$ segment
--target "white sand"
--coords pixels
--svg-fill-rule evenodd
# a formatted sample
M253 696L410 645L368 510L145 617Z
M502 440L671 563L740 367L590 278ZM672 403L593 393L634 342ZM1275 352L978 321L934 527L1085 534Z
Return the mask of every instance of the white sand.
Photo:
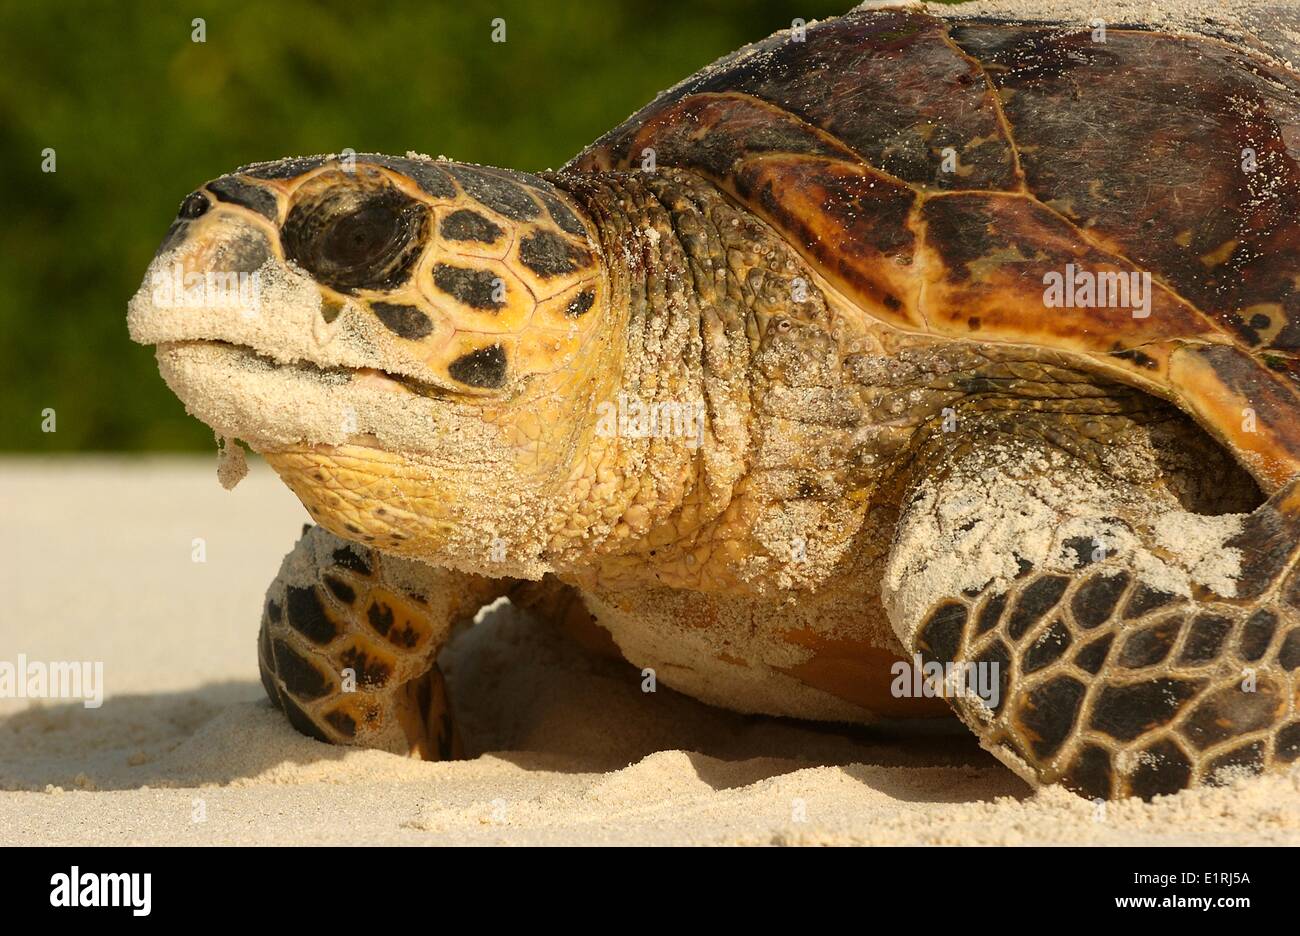
M260 461L235 493L221 490L211 459L0 461L0 515L5 516L0 660L103 660L108 698L98 710L67 701L0 700L0 790L0 825L5 843L1062 843L1300 843L1300 775L1241 781L1237 787L1096 808L1062 791L1032 792L977 747L964 731L839 729L723 713L666 690L645 696L631 668L596 661L506 606L457 639L444 658L472 760L435 764L323 745L295 734L261 696L253 646L263 590L306 515ZM194 538L205 539L206 563L191 562Z

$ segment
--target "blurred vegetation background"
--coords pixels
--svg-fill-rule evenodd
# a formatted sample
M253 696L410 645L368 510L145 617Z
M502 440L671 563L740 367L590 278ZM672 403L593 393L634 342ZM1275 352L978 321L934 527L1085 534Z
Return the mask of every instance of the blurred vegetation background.
M736 47L803 19L825 18L846 11L854 0L421 0L376 4L290 0L200 0L111 3L69 0L3 0L0 11L0 267L0 449L15 451L198 449L213 446L210 430L188 416L157 375L152 351L128 341L124 311L181 199L197 185L241 164L285 156L352 149L402 154L409 150L525 170L556 167L662 90ZM42 173L42 150L55 149L58 171ZM492 20L506 20L506 43L491 42ZM42 410L57 412L57 432L41 432ZM206 22L206 42L192 42L192 19Z

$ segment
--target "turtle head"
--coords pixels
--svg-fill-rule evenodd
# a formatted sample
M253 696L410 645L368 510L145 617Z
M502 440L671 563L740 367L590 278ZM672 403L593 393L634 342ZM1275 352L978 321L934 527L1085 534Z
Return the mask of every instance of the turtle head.
M505 525L535 530L546 518L542 502L568 473L592 421L590 400L608 390L607 355L623 348L613 337L606 274L587 222L567 195L538 176L420 158L350 156L285 160L250 166L210 182L185 199L129 308L132 339L156 346L162 376L190 410L222 436L244 440L272 464L322 525L341 535L394 551L447 561L466 553L529 551L506 536Z

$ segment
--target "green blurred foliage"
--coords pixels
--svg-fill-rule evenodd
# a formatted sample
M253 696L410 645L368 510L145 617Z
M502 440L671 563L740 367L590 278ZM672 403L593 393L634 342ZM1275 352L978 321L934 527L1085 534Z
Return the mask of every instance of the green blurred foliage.
M353 148L400 154L409 150L526 170L555 167L665 88L736 47L791 23L840 14L852 4L841 0L696 0L663 4L649 0L419 0L391 3L244 0L104 3L34 0L5 0L0 9L0 209L0 450L197 449L213 445L210 431L187 415L157 375L152 352L127 340L124 310L181 199L197 185L245 162ZM507 43L491 43L491 22L498 16L507 22ZM41 432L41 411L49 406L57 411L57 433ZM206 20L206 43L191 42L192 19ZM57 151L57 172L41 172L42 150Z

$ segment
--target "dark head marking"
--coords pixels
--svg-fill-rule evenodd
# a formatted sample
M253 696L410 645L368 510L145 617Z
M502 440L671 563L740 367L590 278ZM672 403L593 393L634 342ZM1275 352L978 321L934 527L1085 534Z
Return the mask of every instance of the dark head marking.
M560 198L548 191L542 190L534 190L536 194L546 207L552 218L560 229L570 234L584 236L586 231L581 221Z
M191 220L203 216L210 209L210 202L203 193L196 191L187 196L183 201L178 211L177 218Z
M226 266L227 272L244 272L251 273L260 269L266 262L270 255L270 248L266 238L258 231L246 231L240 233L229 246L228 260Z
M500 345L492 345L466 354L452 362L449 367L449 372L452 378L466 385L487 388L499 388L504 382L507 369L507 363L504 351Z
M454 241L475 241L489 244L500 238L504 233L501 227L482 215L467 209L461 209L453 212L442 220L440 227L440 233L443 238Z
M505 303L495 298L494 294L498 286L499 278L489 270L470 269L443 264L436 264L434 268L434 283L441 291L474 308L481 309L497 310L503 307Z
M591 309L594 302L595 294L594 290L590 289L586 289L581 292L571 300L564 310L564 316L572 318L576 318L581 316Z
M278 206L276 197L272 192L260 186L245 182L234 176L225 176L207 184L207 188L218 200L248 208L275 223L278 215Z
M591 264L591 256L586 250L572 244L552 231L538 230L528 234L520 242L519 254L521 262L539 276L543 278L572 273Z
M287 179L296 177L324 165L326 161L323 157L297 157L247 165L237 170L235 174L240 174L259 179Z
M540 212L537 204L523 187L508 179L501 173L461 166L449 166L448 170L460 184L466 193L488 207L513 220L523 221L535 219Z
M340 173L339 180L303 197L289 212L280 235L285 254L321 283L348 294L360 289L392 289L405 281L423 249L429 224L428 208L385 183L375 185L372 180L349 180Z
M458 194L454 184L444 170L428 161L368 154L359 157L357 161L377 165L391 169L404 175L413 181L427 194L435 198L454 199Z
M410 340L417 340L426 336L432 331L432 323L426 314L413 305L378 302L371 303L372 309L383 324L397 336Z

